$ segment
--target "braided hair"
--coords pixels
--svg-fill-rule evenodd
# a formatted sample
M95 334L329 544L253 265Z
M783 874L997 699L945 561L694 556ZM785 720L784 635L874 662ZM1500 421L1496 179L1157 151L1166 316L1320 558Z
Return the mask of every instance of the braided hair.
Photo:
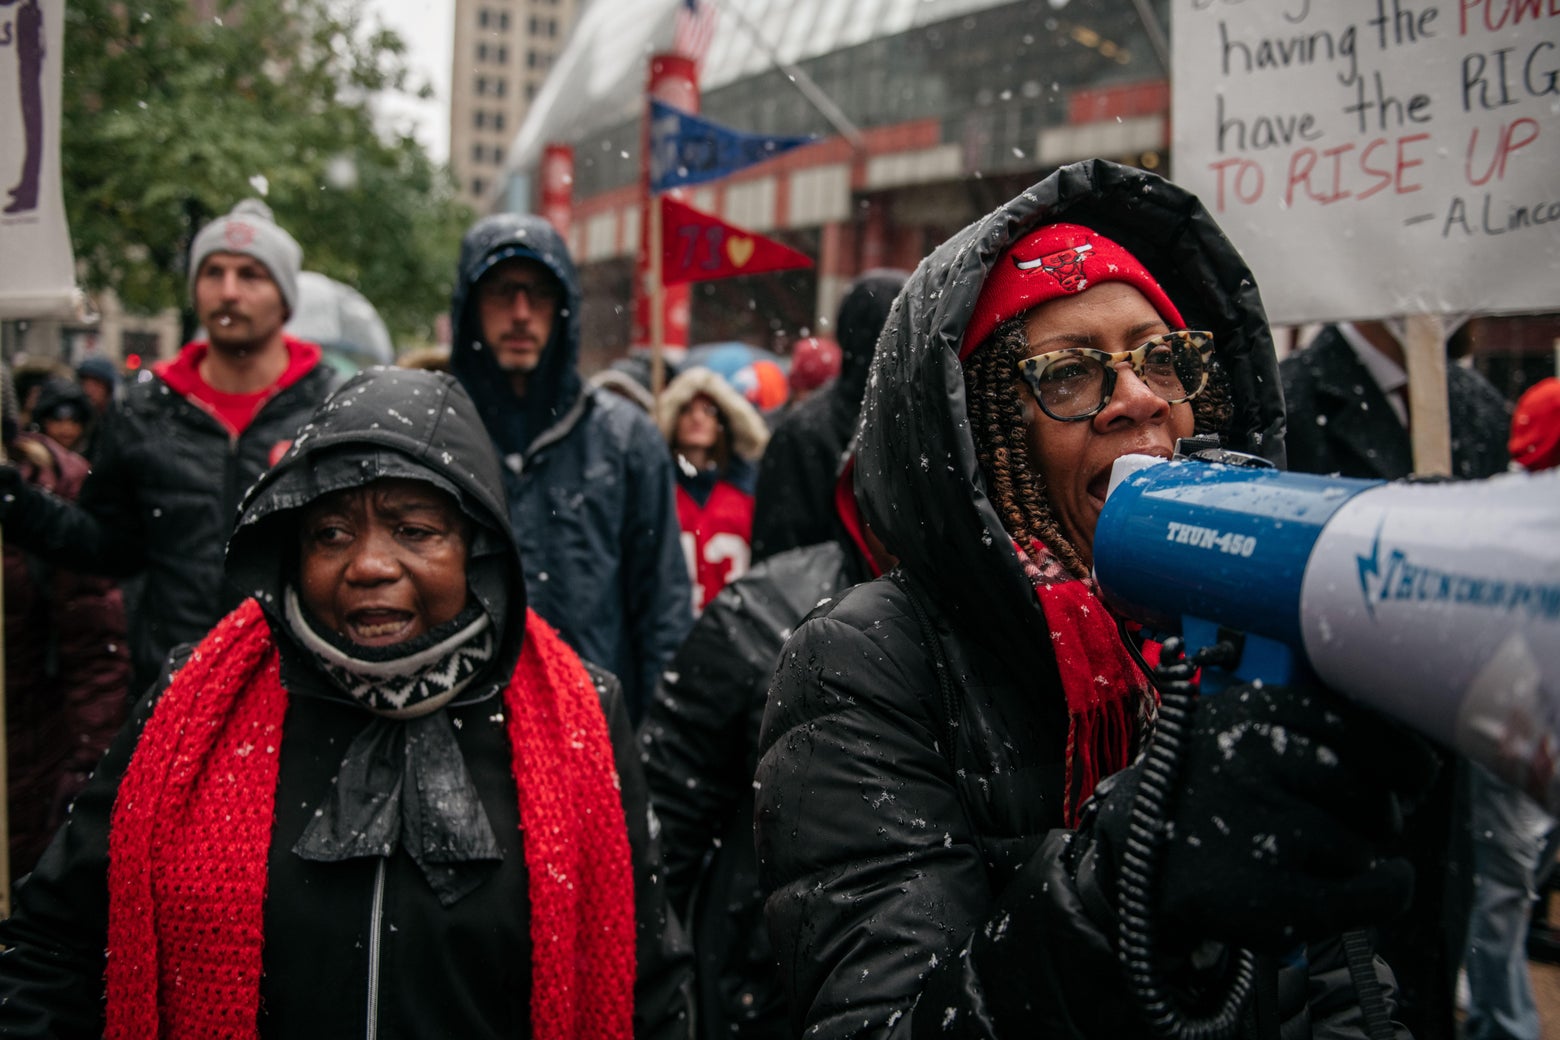
M1044 480L1030 456L1025 434L1028 424L1024 399L1028 392L1018 375L1018 365L1029 349L1023 314L1002 322L964 362L967 408L977 456L992 501L1005 530L1023 548L1038 540L1074 575L1087 578L1090 569L1056 523ZM1223 432L1233 413L1227 380L1216 363L1211 368L1208 385L1191 403L1197 433Z

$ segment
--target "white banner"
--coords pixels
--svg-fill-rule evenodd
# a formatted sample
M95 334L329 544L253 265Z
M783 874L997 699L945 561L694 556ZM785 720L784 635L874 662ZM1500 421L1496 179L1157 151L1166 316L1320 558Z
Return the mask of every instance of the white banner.
M59 140L64 0L0 0L0 320L74 317L77 312L73 257L60 186Z
M1201 198L1243 253L1256 275L1271 321L1284 324L1428 313L1516 313L1560 310L1560 0L1172 0L1173 177Z

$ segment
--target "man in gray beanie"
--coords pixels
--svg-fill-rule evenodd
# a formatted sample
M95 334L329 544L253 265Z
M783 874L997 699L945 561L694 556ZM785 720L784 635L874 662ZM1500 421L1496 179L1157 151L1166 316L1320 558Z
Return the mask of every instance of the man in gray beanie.
M169 648L198 639L241 599L222 578L224 549L242 494L282 453L337 380L317 345L289 337L283 329L295 305L302 250L261 201L248 198L200 230L192 244L189 263L191 300L206 337L185 345L178 356L152 365L153 378L131 384L105 418L92 470L74 506L23 484L12 467L0 466L0 521L5 537L55 565L123 577L145 572L140 608L130 617L134 692L152 683Z
M301 269L302 250L291 235L276 224L271 210L259 199L245 199L236 204L230 213L207 224L196 236L190 249L189 281L192 297L196 294L198 277L206 260L217 252L248 257L262 264L281 295L289 317L296 308L298 275Z

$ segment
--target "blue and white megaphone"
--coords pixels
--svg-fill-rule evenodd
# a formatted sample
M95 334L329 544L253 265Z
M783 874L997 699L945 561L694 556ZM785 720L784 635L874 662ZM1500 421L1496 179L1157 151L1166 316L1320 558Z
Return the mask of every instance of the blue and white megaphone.
M1560 814L1560 472L1507 474L1480 481L1433 483L1319 477L1258 466L1128 455L1117 461L1093 542L1095 574L1103 597L1115 612L1161 634L1182 634L1190 650L1234 635L1241 646L1240 664L1225 675L1203 675L1204 692L1231 680L1284 683L1311 672L1327 687L1398 720L1482 765L1526 792L1553 814Z

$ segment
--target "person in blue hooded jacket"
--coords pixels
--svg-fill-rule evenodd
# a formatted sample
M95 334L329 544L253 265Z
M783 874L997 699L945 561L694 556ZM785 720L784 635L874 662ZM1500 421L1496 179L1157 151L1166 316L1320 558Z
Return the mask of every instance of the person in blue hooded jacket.
M544 219L532 215L500 214L479 219L464 235L452 305L451 371L472 397L502 460L511 524L520 543L530 603L581 656L618 674L636 723L661 670L692 625L690 583L680 548L672 465L659 432L645 413L610 393L587 387L578 372L581 290L577 271L561 237Z

